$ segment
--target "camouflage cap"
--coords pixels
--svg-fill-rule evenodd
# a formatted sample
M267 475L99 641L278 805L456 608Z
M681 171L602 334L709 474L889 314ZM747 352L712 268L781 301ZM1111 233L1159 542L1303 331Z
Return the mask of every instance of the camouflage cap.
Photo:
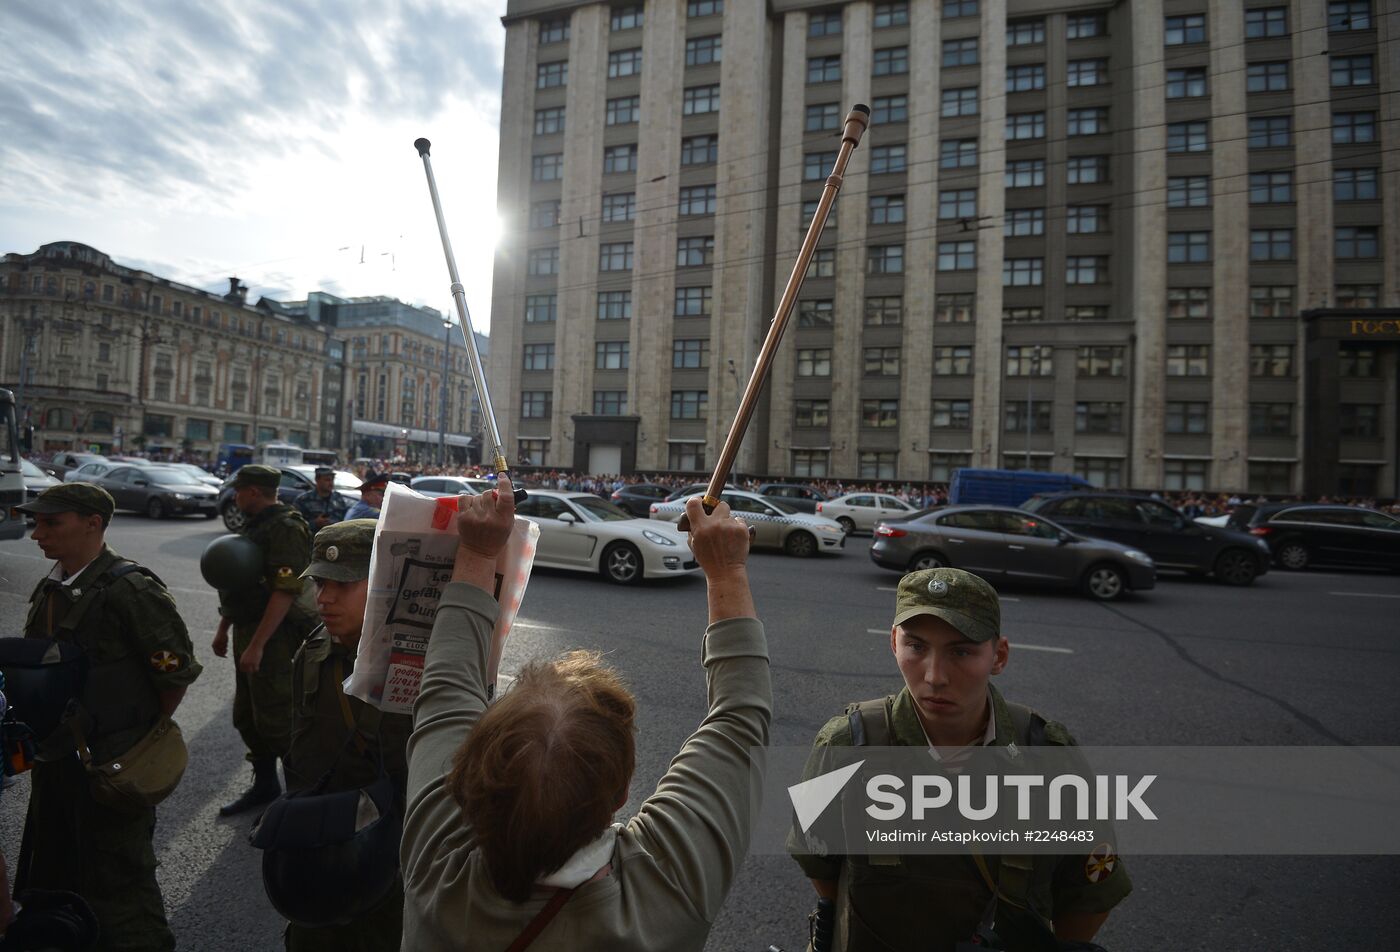
M942 619L972 641L985 642L1000 635L1000 610L998 597L994 589L982 578L960 569L941 567L913 572L903 577L897 587L896 612L893 625L898 626L918 615L929 615Z
M375 530L378 524L376 519L357 519L344 521L327 526L316 533L313 543L311 562L300 577L343 582L354 582L368 577Z
M258 486L275 489L279 486L281 479L281 473L276 467L260 464L247 464L239 468L235 475L232 484L233 488L242 488L248 486Z
M105 519L111 517L115 509L114 498L103 489L93 484L84 482L66 482L45 489L32 502L16 507L21 511L36 515L76 512L83 515L99 515Z

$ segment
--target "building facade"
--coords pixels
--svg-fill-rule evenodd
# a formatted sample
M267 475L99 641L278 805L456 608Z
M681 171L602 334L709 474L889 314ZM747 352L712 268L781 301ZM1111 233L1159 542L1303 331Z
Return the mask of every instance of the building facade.
M737 466L742 471L813 477L944 480L960 464L1074 471L1099 485L1285 493L1303 491L1306 471L1332 474L1322 492L1397 495L1396 350L1364 337L1339 343L1338 373L1366 378L1342 385L1337 441L1309 435L1305 311L1400 308L1400 174L1397 21L1368 0L1159 0L1071 4L1062 0L855 2L679 0L615 3L509 0L497 203L510 232L496 259L490 380L503 435L532 461L600 470L596 463L632 459L637 469L703 470L718 451L833 161L844 114L857 101L872 106L872 125L852 160ZM1312 448L1338 454L1324 466L1303 465Z

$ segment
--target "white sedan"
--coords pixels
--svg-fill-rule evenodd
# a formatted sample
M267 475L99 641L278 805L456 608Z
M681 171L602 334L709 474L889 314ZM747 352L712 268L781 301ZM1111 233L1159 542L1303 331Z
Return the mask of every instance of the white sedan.
M527 499L516 507L516 514L536 523L541 528L535 560L537 566L595 572L617 584L633 584L644 578L673 577L698 573L700 569L689 548L687 536L672 527L637 518L612 503L591 494L530 489Z
M873 531L876 524L883 520L908 516L918 510L892 495L866 492L843 495L817 504L817 512L839 523L848 534L858 531Z
M839 524L822 516L800 512L784 501L745 491L732 490L722 492L721 499L753 529L753 546L779 548L791 556L808 557L824 551L838 552L843 548L846 534ZM685 510L685 499L656 503L650 507L650 518L675 524Z

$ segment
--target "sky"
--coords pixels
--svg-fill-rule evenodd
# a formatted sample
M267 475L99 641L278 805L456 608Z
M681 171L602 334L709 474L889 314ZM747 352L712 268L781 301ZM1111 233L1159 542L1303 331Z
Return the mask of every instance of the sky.
M49 241L72 240L96 247L118 263L222 294L235 274L250 288L249 298L296 300L317 289L341 296L385 295L443 310L452 309L446 266L415 138L427 136L450 235L476 330L489 330L501 74L503 0L0 0L0 253L30 253Z

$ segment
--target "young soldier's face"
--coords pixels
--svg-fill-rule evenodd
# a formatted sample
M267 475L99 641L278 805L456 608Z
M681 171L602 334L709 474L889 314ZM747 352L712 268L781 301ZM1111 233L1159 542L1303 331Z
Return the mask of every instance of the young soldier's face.
M954 725L979 719L985 710L989 677L1003 668L1009 651L1004 637L981 643L972 641L947 622L934 616L920 615L893 629L891 637L892 650L922 719L929 725Z
M318 579L316 597L318 611L328 633L339 642L349 648L357 645L363 623L366 603L368 583L367 579L350 582L342 582Z
M101 534L101 518L94 515L85 515L70 511L61 513L36 515L36 524L31 537L40 547L46 558L61 561L83 550L90 542L94 534Z

